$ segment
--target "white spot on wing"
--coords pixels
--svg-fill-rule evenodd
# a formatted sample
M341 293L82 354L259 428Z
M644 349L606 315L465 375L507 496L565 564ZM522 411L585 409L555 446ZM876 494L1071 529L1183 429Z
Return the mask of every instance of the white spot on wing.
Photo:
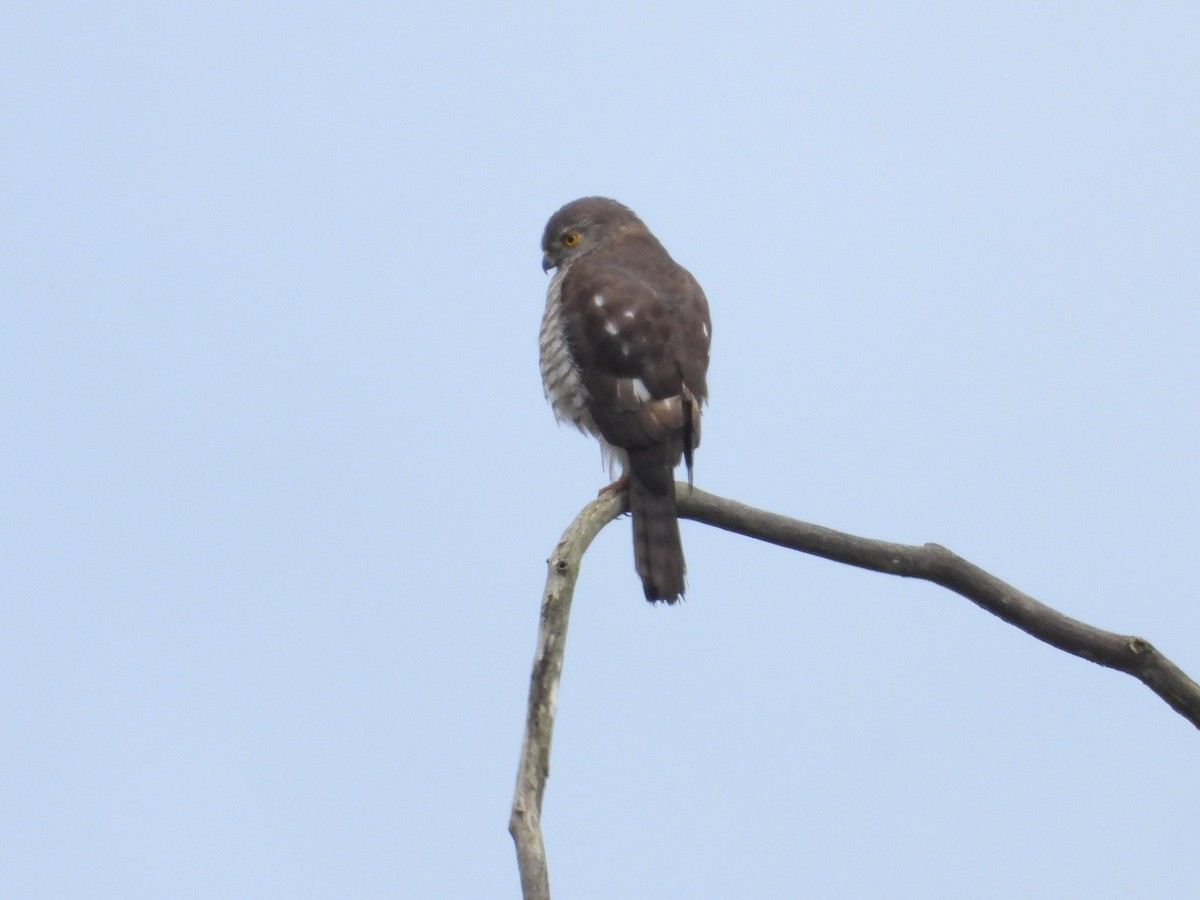
M702 330L705 338L709 338L709 331L708 327L706 323L702 323Z
M619 328L613 321L609 320L605 326L605 331L610 335L614 335L618 334Z
M634 395L639 402L644 403L651 399L651 395L647 387L640 378L633 378L632 385Z
M623 316L626 318L631 319L635 318L635 311L631 309L624 311Z
M593 302L596 307L601 308L605 305L605 300L601 294L595 294L593 300Z

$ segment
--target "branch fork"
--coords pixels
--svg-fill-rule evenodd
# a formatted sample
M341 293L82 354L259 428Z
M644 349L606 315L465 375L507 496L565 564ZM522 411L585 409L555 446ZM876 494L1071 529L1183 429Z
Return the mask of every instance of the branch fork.
M1028 634L1063 651L1136 677L1195 727L1200 728L1200 686L1144 638L1110 632L1069 617L1026 594L938 544L906 545L864 538L758 509L681 484L675 486L679 516L840 563L889 574L926 580L951 590ZM549 559L517 781L509 828L515 842L524 900L550 900L548 871L540 820L543 795L549 772L550 749L572 597L584 552L604 526L628 510L628 493L606 492L584 508L566 530Z

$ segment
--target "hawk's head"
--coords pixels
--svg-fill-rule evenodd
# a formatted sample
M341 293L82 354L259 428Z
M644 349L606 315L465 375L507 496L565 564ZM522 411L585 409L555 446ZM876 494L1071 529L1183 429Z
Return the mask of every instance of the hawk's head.
M602 197L586 197L566 204L551 217L546 226L542 239L543 271L566 266L581 256L609 243L620 234L633 228L645 230L643 223L631 210L614 200Z

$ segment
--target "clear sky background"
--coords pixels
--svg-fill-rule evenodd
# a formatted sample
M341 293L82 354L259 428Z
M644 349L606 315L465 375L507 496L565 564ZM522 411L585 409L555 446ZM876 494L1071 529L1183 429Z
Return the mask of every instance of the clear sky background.
M880 539L942 543L1064 612L1105 628L1141 635L1200 677L1200 470L1200 8L1195 3L527 4L6 3L0 13L0 686L0 894L13 897L519 897L508 819L547 554L605 478L594 443L556 424L542 396L535 346L546 286L537 243L545 220L565 200L600 192L630 204L707 290L714 322L711 398L696 474L699 487L778 512ZM544 823L556 898L905 897L1193 897L1200 879L1200 734L1138 682L1044 646L942 589L846 568L685 522L690 588L685 605L652 608L640 598L626 518L607 528L587 556L572 619Z

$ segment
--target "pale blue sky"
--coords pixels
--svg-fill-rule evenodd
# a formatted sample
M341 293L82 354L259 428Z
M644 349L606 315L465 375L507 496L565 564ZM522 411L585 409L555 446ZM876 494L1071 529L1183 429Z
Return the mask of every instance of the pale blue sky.
M9 4L0 13L0 504L0 894L21 898L315 897L514 898L520 893L507 825L546 555L604 478L594 444L556 424L541 395L535 344L546 284L537 243L545 220L565 200L600 192L632 205L706 288L715 321L710 406L695 476L700 487L796 517L887 540L942 543L1063 611L1103 627L1142 635L1199 677L1200 411L1200 8L1193 4L462 4L415 12L404 4ZM641 598L624 519L589 552L575 602L544 821L556 898L1192 896L1200 877L1200 734L1139 683L1047 648L939 588L856 571L685 523L691 590L680 608L650 608Z

